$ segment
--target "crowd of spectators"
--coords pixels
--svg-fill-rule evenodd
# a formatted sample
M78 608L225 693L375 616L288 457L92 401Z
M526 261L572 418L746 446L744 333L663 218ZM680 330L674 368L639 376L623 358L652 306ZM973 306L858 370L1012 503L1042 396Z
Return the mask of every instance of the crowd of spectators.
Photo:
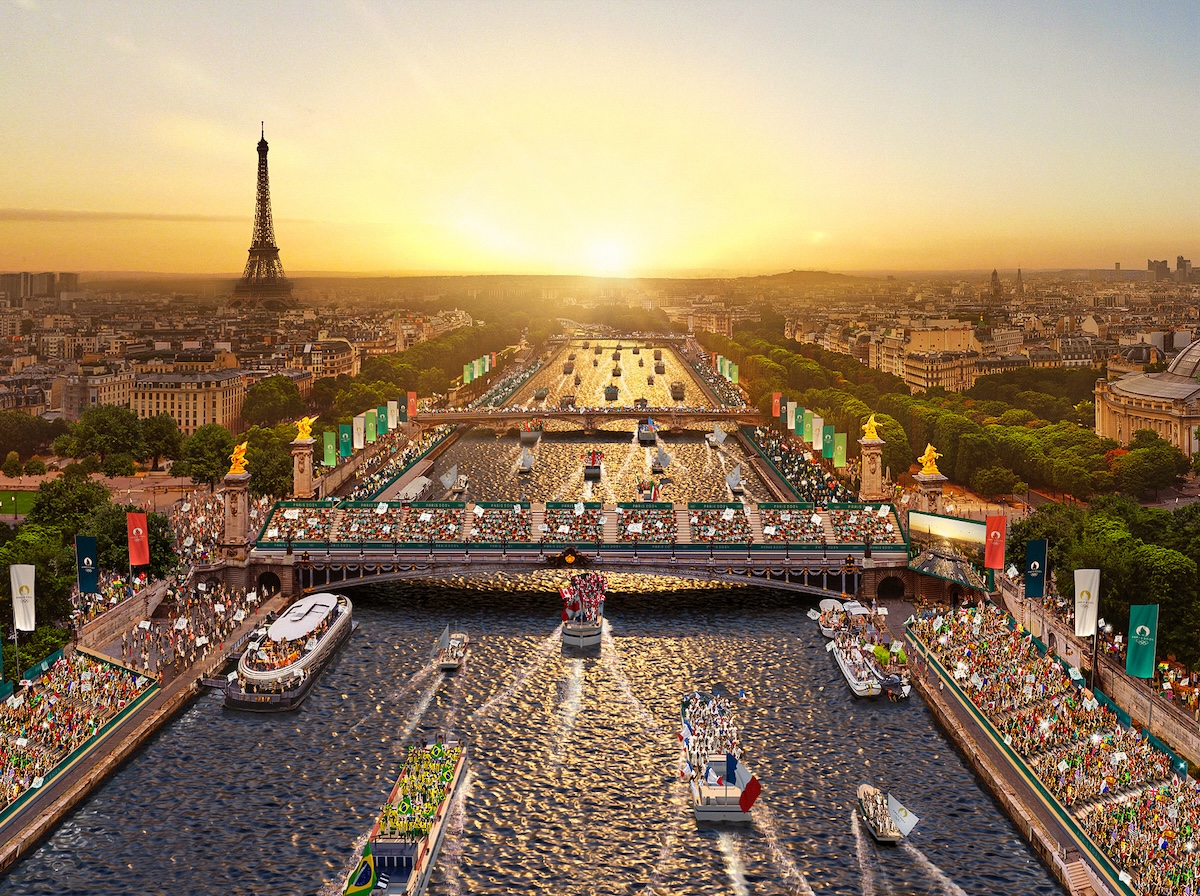
M415 507L410 507L404 523L400 541L419 542L440 542L461 540L463 511L462 507L449 508L427 507Z
M1200 868L1193 838L1200 822L1200 796L1194 782L1171 778L1171 762L1135 729L1122 727L1115 713L1075 682L1051 652L1041 656L1032 638L1019 627L1010 629L1008 616L992 605L977 608L923 610L912 629L937 655L1008 743L1063 803L1074 808L1085 829L1118 866L1122 867L1140 893L1158 896L1188 892L1183 887L1195 885Z
M389 486L423 455L454 429L452 425L444 424L423 431L416 439L409 440L399 431L390 432L383 437L386 441L385 447L379 449L367 464L359 468L355 486L348 496L349 500L372 500Z
M751 540L752 533L743 507L722 509L710 508L689 510L691 532L693 542L731 543L744 544Z
M171 677L217 650L223 650L225 641L261 601L258 592L196 582L183 576L169 590L164 603L169 609L165 617L145 620L121 636L121 653L125 663L147 675Z
M530 508L519 503L510 505L486 507L482 505L476 505L473 510L474 521L469 533L472 541L488 543L517 542L528 542L532 540Z
M343 505L334 525L331 540L335 542L355 542L361 540L369 542L389 541L400 538L405 510L402 504L395 502L380 502L374 505L365 507L347 507Z
M840 543L851 544L863 544L868 537L872 544L904 544L903 535L895 519L891 505L878 505L855 510L830 510L829 517L835 540Z
M525 367L513 367L506 372L480 396L466 406L473 409L489 407L500 407L510 397L542 367L542 360L538 358Z
M59 658L48 671L0 705L0 808L6 807L32 787L41 787L44 776L148 688L152 681L133 672L77 653Z
M761 520L764 540L773 543L813 544L820 543L825 536L825 531L820 516L815 514L811 509L760 509Z
M268 541L323 541L328 537L332 537L338 512L335 505L325 505L300 507L280 505L276 507L264 531L264 538Z
M856 496L829 470L825 468L801 439L783 436L774 430L764 427L755 427L754 438L764 453L796 493L800 501L812 503L820 507L833 503L848 503L856 500Z
M135 593L137 589L145 585L145 577L144 573L139 580L124 574L105 572L99 576L99 592L81 593L77 584L73 586L70 597L73 609L72 614L72 621L76 626L80 626L92 620Z
M739 388L712 368L711 356L704 354L692 366L694 371L699 377L719 399L722 406L736 408L745 407L747 403L744 395Z
M547 507L540 534L548 541L567 541L592 543L601 541L603 536L603 518L600 508L590 508L577 505L573 507Z
M653 507L621 508L617 507L619 540L623 542L656 543L671 543L677 538L677 527L674 509L670 507L661 508Z

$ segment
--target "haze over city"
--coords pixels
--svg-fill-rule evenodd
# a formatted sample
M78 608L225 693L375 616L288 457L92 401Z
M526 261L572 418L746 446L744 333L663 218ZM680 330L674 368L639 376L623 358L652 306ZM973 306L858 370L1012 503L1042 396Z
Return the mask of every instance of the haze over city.
M265 120L278 242L287 271L568 273L615 276L759 273L797 268L838 271L1134 267L1200 243L1200 214L1187 186L1197 180L1193 95L1200 65L1192 45L1200 13L1195 5L1019 4L996 9L952 4L873 4L327 3L305 4L62 3L21 0L0 7L0 104L6 123L5 164L0 167L0 244L7 269L237 273L244 261L254 205L254 147Z

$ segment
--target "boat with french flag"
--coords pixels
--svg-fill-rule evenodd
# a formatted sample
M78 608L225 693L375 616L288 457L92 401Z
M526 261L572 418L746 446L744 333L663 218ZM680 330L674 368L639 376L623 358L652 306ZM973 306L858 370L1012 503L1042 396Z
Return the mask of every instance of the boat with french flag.
M419 896L426 890L448 825L451 804L465 775L468 751L466 739L440 735L431 743L427 740L417 741L409 746L404 766L365 843L360 857L342 889L345 896L396 894Z
M746 762L740 738L740 730L734 720L735 701L725 694L696 692L682 699L680 741L682 753L679 769L680 777L687 781L691 795L694 815L697 822L751 822L751 810L762 791L761 784ZM745 701L744 691L738 700Z
M600 646L604 619L603 615L607 584L606 578L602 573L588 572L571 576L569 585L560 588L560 594L563 600L562 618L563 622L562 642L564 647L587 649Z

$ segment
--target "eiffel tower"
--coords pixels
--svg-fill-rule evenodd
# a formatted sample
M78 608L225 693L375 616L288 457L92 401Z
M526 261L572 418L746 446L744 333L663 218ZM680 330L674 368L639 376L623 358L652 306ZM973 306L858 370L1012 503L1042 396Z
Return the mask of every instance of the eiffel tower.
M243 277L235 285L233 305L246 308L256 306L269 310L279 310L293 306L292 283L286 278L275 241L270 201L267 154L268 147L264 130L257 146L258 158L256 204L252 243Z

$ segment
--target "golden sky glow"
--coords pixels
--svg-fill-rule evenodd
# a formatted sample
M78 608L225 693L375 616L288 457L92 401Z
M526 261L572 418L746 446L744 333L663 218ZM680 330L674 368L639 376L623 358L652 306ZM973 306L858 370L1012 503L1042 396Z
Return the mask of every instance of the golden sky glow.
M266 119L276 235L287 271L584 273L601 275L836 270L1143 266L1147 257L1200 256L1196 112L1198 6L1027 5L988 11L978 4L513 3L97 3L0 0L0 269L240 272L250 240L259 119Z

